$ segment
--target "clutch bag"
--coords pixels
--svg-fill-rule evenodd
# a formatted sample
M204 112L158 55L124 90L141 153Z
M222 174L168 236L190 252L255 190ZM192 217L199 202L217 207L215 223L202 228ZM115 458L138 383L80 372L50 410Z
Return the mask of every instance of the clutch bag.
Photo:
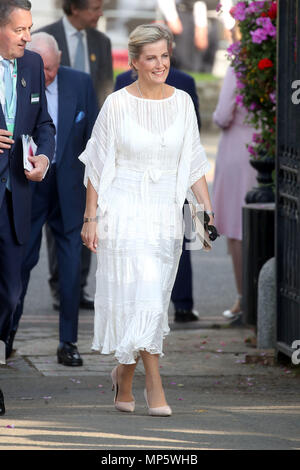
M207 229L207 223L205 228L204 217L204 210L197 211L196 206L191 202L189 202L189 205L191 213L194 230L205 252L206 251L210 251L212 247L212 243L209 237L209 233Z

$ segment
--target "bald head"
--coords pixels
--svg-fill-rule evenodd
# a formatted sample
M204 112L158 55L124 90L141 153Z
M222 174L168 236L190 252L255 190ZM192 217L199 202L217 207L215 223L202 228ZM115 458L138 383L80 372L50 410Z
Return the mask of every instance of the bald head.
M44 64L45 82L47 88L54 80L57 74L60 65L61 57L61 52L59 49L57 42L54 37L44 32L40 32L32 35L32 41L27 45L27 49L35 52L41 55Z

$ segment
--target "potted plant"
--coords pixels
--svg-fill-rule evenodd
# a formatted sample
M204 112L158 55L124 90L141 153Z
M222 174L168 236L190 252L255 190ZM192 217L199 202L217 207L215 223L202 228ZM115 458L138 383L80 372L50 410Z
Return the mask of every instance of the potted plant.
M275 163L276 131L276 35L277 3L273 0L254 1L244 0L237 3L231 10L231 14L236 21L240 32L240 40L230 45L227 51L229 60L236 73L237 81L237 89L236 100L237 104L244 107L248 111L247 120L256 130L251 141L247 146L250 156L250 163L258 172L257 178L259 186L250 191L246 197L246 202L274 202L274 184L272 175L274 171Z

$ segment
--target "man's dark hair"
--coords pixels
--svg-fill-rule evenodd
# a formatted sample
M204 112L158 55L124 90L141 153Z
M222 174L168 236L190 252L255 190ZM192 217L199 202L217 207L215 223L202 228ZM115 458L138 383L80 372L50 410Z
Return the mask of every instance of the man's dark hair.
M63 0L62 8L66 15L68 16L72 15L72 7L74 7L80 10L83 10L89 7L89 1L87 0Z
M31 10L31 2L28 0L0 0L0 27L4 26L8 23L9 23L10 16L13 10L17 8L22 9L29 11Z

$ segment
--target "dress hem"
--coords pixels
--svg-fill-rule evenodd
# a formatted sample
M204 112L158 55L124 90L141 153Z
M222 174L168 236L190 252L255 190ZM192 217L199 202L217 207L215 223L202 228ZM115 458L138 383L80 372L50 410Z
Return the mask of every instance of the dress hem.
M91 350L94 351L98 352L102 355L110 355L114 354L114 358L121 364L127 365L134 364L138 361L135 360L139 357L139 351L145 351L150 353L151 354L159 355L160 357L164 357L164 353L162 352L155 351L155 353L150 347L150 351L148 348L140 348L134 351L133 352L133 359L129 361L124 359L121 357L117 355L115 350L108 352L102 352L100 348L92 347Z
M121 364L136 364L136 359L140 356L139 351L145 351L151 354L155 355L159 355L160 358L164 357L164 353L156 348L150 347L152 346L146 347L138 347L129 353L118 353L116 348L108 351L103 352L101 345L97 346L93 344L90 350L98 352L103 355L110 355L114 354L114 358ZM166 332L163 337L163 339L170 333Z

